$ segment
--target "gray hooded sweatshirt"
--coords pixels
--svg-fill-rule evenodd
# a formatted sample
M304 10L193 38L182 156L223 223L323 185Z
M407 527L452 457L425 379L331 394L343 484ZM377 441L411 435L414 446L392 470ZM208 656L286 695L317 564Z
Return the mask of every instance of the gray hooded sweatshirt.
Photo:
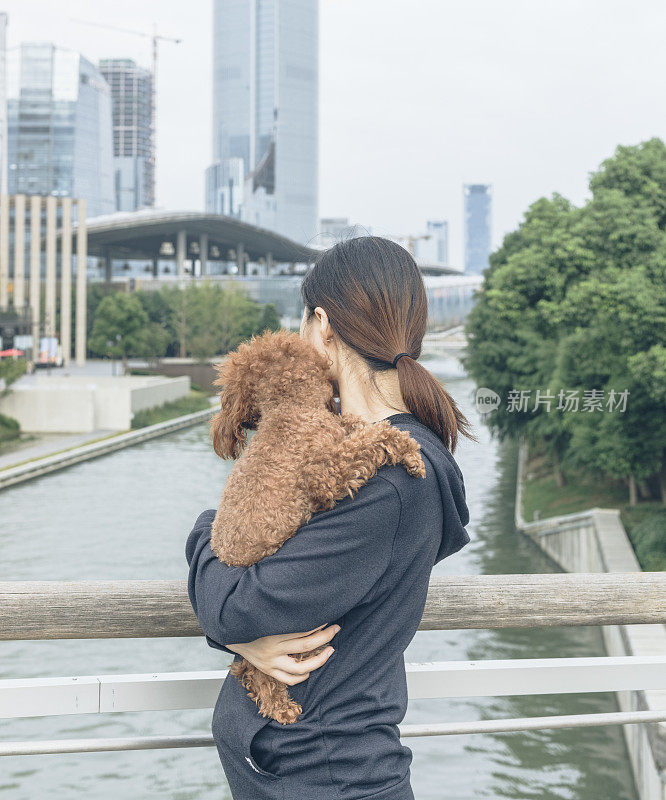
M212 727L217 748L234 800L415 800L410 784L411 749L401 743L398 726L406 712L408 702L404 653L418 628L423 613L432 566L465 546L470 540L465 528L469 518L462 473L442 441L412 414L402 412L388 417L392 424L408 432L420 444L426 472L425 478L410 476L402 465L384 465L353 497L347 496L329 510L317 512L279 550L250 567L232 567L220 561L209 547L215 508L201 512L187 540L186 555L190 567L188 588L192 606L210 646L225 650L224 644L246 642L268 635L309 631L323 624L339 624L341 629L330 642L336 651L304 681L289 687L290 696L304 709L298 721L287 726L259 715L257 705L235 677L227 674L214 711Z

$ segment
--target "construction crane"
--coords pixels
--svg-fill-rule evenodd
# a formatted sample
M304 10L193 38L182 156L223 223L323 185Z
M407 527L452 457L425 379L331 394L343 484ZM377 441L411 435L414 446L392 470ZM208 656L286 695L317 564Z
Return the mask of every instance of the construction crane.
M150 161L152 169L154 192L153 202L156 206L156 150L157 128L157 82L158 48L159 41L165 41L177 44L182 43L182 39L164 36L157 33L156 24L152 35L144 32L81 19L69 18L73 21L83 24L107 29L151 39L152 43L152 86L151 109L151 129L152 135Z

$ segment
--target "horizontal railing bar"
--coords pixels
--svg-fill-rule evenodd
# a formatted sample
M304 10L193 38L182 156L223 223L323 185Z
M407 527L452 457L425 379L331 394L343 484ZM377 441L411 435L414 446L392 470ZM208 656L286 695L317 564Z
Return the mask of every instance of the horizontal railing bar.
M97 752L183 748L215 746L212 735L202 735L168 736L113 738L50 740L38 741L0 742L0 757L9 756Z
M569 728L666 721L666 712L644 711L632 711L574 715L554 715L550 716L420 725L399 725L400 737L409 738L430 736L521 731L542 729ZM215 746L212 735L198 735L83 739L6 742L0 742L0 757L7 756L136 750L200 747Z
M400 726L401 736L408 737L503 732L545 729L586 727L620 724L630 724L666 721L666 710L659 711L624 711L573 715L557 715L508 719L488 720L421 725L410 725Z
M546 528L539 530L533 532L536 537L543 537L563 533L571 530L575 530L579 531L584 529L585 527L594 528L594 520L590 519L588 527L579 523L565 524L550 528Z
M444 576L432 577L420 630L525 628L530 627L666 623L666 572L609 573L564 573ZM202 636L189 602L184 581L100 581L66 582L47 581L43 582L0 582L0 640L76 639Z
M585 523L594 524L594 508L578 512L535 520L524 523L524 529L531 531L537 531L541 529L548 529L555 528L559 530L561 526L576 527L584 527L579 523Z
M517 659L415 663L406 665L409 699L587 693L612 691L666 689L666 656L607 656L597 657ZM106 713L213 708L228 670L194 672L88 676L72 678L44 678L0 680L0 718L34 717L92 713Z

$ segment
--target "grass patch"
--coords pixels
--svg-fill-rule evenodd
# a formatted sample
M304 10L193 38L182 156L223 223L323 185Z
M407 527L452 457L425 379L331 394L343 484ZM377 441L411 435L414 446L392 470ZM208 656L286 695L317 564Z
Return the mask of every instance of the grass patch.
M632 508L627 506L621 507L621 518L642 569L646 571L666 571L666 509L659 501L644 501Z
M139 376L154 376L162 374L151 370L139 368L130 368L127 373L128 375ZM204 388L190 379L190 390L197 392L205 392ZM176 377L174 376L163 376L166 377Z
M666 570L666 509L660 501L641 501L632 508L628 501L628 489L619 481L610 481L592 473L566 471L567 485L558 488L551 463L542 450L530 451L526 469L526 478L523 490L523 514L526 521L534 521L534 513L537 509L541 518L580 512L595 507L619 509L622 523L633 546L641 568L647 571L657 571Z
M21 433L19 422L16 419L4 414L0 414L0 448L5 443L13 441L20 437Z
M169 402L155 408L142 410L136 413L132 419L132 429L144 427L155 424L211 407L208 394L200 391L191 390L188 395L177 400Z

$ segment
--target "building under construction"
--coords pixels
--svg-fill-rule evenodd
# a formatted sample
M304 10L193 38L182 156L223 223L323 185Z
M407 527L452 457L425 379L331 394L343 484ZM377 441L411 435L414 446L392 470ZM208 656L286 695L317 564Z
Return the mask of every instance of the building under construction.
M153 145L152 108L153 77L151 71L138 65L132 59L102 59L98 65L111 89L113 122L113 156L116 211L132 211L155 205L155 178L152 154Z

